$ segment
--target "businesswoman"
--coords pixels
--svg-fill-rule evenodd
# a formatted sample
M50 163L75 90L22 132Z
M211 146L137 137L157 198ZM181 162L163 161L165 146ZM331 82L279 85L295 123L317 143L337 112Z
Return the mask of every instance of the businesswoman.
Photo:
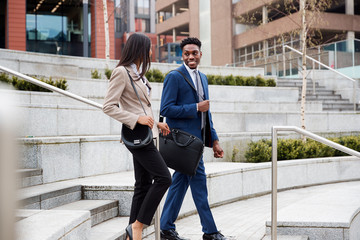
M151 42L147 36L137 33L133 33L129 38L126 43L122 52L120 62L113 71L111 76L108 90L103 107L104 113L124 124L132 130L136 124L148 125L151 129L154 137L158 136L158 130L167 135L170 131L167 123L155 122L151 106L151 86L145 76L146 71L150 68ZM129 225L126 229L127 239L134 240L140 240L142 237L143 224L150 225L152 219L159 203L171 183L171 176L167 167L159 152L152 141L150 144L143 148L137 149L128 149L132 154L133 158L135 181L135 187L130 214ZM142 107L130 81L132 80L136 88L144 109Z

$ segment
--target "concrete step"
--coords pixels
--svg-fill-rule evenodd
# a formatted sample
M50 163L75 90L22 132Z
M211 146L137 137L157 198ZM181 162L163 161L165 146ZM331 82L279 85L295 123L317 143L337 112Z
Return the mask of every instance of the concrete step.
M39 213L45 210L26 209L17 209L15 214L16 220L17 221L18 221L22 220L31 216Z
M116 217L104 222L97 225L91 228L89 240L121 240L125 239L125 228L127 227L129 219L128 217Z
M85 211L90 211L91 219L91 225L92 227L96 225L118 216L118 201L116 200L81 200L79 201L78 201L63 205L52 209L53 210L67 210L76 211L81 210Z
M19 207L23 209L46 209L44 210L50 209L82 199L81 198L81 185L72 184L66 183L55 183L53 184L45 184L24 188L18 190L18 195Z
M43 183L42 173L42 169L19 169L16 171L17 175L18 183L18 187L23 188L32 186L39 185Z
M277 240L309 240L309 237L307 236L300 236L284 235L277 235ZM271 237L271 235L270 235L263 236L265 237L260 240L272 240Z
M359 182L354 181L342 186L334 184L332 191L327 191L319 187L318 193L310 197L306 195L301 196L296 202L279 210L277 214L277 230L279 235L303 235L307 236L311 239L324 240L353 239L359 239L360 233L360 187ZM269 219L266 223L266 231L268 235L270 232L271 221Z
M332 95L324 94L318 94L314 95L308 95L307 94L306 99L312 100L316 100L320 101L325 100L335 100L346 101L350 101L347 99L343 99L342 100L341 95L337 94ZM298 96L301 97L301 94Z
M91 222L90 215L90 211L61 211L48 210L44 211L41 211L30 216L16 223L15 228L16 235L16 239L37 240L69 239L84 240L89 239L90 235Z
M279 87L302 87L303 85L303 83L301 82L283 82L276 85ZM325 87L324 86L320 86L319 83L315 83L315 87L319 89L325 89ZM312 87L313 85L313 83L311 82L307 82L307 87Z

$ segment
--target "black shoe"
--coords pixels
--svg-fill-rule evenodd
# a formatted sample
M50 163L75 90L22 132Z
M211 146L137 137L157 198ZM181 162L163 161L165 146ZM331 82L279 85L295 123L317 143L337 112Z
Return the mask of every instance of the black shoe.
M184 238L183 238L179 236L179 234L173 229L169 229L171 230L162 230L160 231L161 239L162 240L189 240Z
M204 233L203 236L203 240L227 240L227 238L219 232L211 234L208 234Z
M131 224L127 226L125 230L126 232L126 239L128 236L130 240L133 240L132 225L133 224Z

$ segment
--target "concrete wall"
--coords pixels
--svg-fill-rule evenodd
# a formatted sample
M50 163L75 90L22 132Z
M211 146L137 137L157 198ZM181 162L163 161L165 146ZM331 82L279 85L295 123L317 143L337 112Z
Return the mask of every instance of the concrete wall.
M355 83L352 81L340 75L330 71L324 70L311 70L309 76L314 79L322 86L325 86L325 88L330 90L334 90L342 96L343 98L348 99L353 103L353 98L354 86L355 88L355 101L356 103L360 103L360 80L358 79L354 79Z
M104 70L107 68L112 69L117 65L118 61L110 59L108 67L104 59L89 58L68 56L57 56L50 54L34 53L3 49L0 49L0 65L25 74L29 74L47 76L71 78L91 78L91 71L97 69L105 80ZM261 68L245 68L223 67L200 66L199 70L206 74L234 75L249 76L264 75L264 70ZM181 65L174 64L151 63L153 69L158 69L164 73L166 73Z

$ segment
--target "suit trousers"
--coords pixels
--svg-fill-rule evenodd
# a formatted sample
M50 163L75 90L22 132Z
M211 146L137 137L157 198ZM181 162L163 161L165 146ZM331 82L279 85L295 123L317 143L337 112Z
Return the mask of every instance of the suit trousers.
M131 224L137 220L143 224L150 225L156 210L161 200L171 183L171 175L162 157L152 141L148 146L138 149L129 149L133 156L133 160L135 177L135 188L131 207L129 223Z
M205 233L210 234L214 233L218 231L211 212L208 201L208 194L207 190L205 169L203 159L201 159L195 175L193 177L177 172L174 173L172 179L172 184L169 189L168 194L164 206L163 211L161 216L160 225L161 230L166 230L175 229L175 222L177 218L186 193L189 186L191 190L193 200L197 209L200 219L202 227L202 231Z

